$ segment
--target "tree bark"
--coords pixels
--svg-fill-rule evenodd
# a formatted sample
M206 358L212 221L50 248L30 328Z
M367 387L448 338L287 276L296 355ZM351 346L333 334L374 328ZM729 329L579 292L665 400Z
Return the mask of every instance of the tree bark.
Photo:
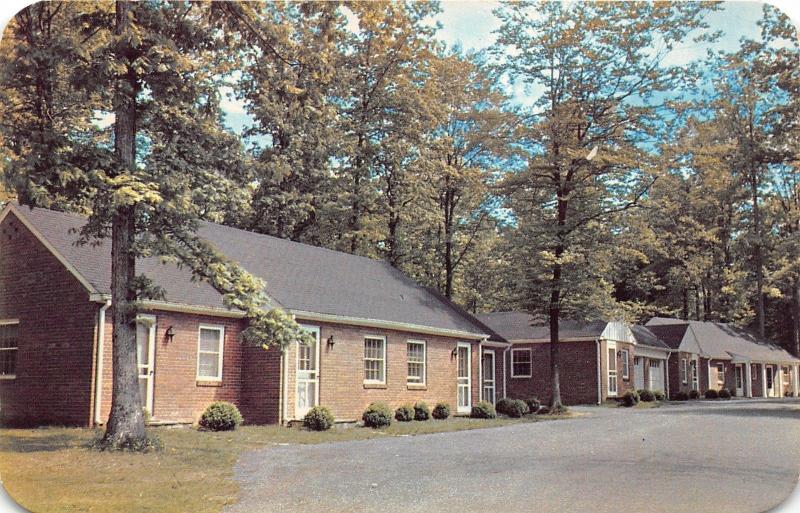
M558 198L557 205L557 235L558 241L554 252L556 260L552 270L552 276L551 293L549 309L550 346L551 394L550 411L556 411L562 407L562 402L560 391L559 340L560 306L563 267L560 260L565 250L565 246L562 233L567 217L567 200L564 199L565 193L560 186L557 194Z
M113 382L111 411L104 439L106 445L113 448L128 446L146 438L144 418L139 390L136 348L136 293L133 287L135 276L135 254L133 249L136 231L136 205L122 205L117 207L112 220L112 246L111 293L113 309ZM128 73L117 82L114 100L115 124L115 154L119 164L130 171L135 167L136 105L137 81L133 70L129 69ZM116 34L122 34L130 29L129 11L131 6L128 2L116 1ZM131 55L122 55L123 62L130 62Z

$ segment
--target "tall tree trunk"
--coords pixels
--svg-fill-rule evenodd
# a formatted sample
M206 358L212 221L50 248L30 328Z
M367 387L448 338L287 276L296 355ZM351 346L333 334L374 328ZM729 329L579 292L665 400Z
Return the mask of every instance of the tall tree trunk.
M558 198L557 210L558 242L554 252L556 261L553 266L551 292L549 308L550 348L551 388L552 393L550 407L551 411L556 411L562 407L562 402L560 391L559 340L560 305L563 267L560 260L565 250L565 246L562 235L562 231L566 223L567 213L567 202L564 198L565 194L560 187L557 194Z
M682 314L682 318L687 321L689 317L689 295L688 286L684 285L683 290L683 297Z
M450 183L450 177L446 175L445 180L444 211L444 226L445 248L444 262L445 264L445 287L444 294L448 299L452 299L453 291L454 268L453 255L453 228L454 219L453 192Z
M792 288L792 313L793 325L792 342L793 344L792 351L795 356L800 356L800 278L796 278Z
M753 216L756 241L754 247L754 263L756 275L757 303L758 331L761 337L765 337L765 306L763 289L764 287L763 264L763 260L761 240L761 225L760 208L758 202L758 182L755 169L753 172L751 183L752 189Z
M113 382L111 411L105 435L105 443L111 447L125 446L145 438L144 418L139 390L136 348L136 295L133 285L135 277L135 254L133 250L135 239L135 205L118 206L112 218L112 248L111 293L113 309ZM129 69L127 75L118 81L114 99L115 123L115 153L119 163L129 170L133 170L135 165L136 103L137 81L133 70ZM116 34L123 34L130 29L129 17L130 6L128 2L116 1ZM131 55L122 55L122 62L130 62Z

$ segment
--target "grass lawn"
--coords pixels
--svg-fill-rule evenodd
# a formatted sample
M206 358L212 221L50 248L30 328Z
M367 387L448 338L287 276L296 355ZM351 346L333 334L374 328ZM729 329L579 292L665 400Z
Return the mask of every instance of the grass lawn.
M500 418L492 420L453 418L443 421L395 423L382 430L340 426L323 433L273 426L245 426L233 432L218 433L202 432L192 428L153 428L165 445L164 452L145 454L96 452L88 448L101 431L72 428L0 429L0 478L9 494L24 507L36 513L65 512L218 512L225 505L236 501L238 486L233 480L233 466L242 451L272 444L309 444L393 436L414 435L494 427L512 424L568 418L573 414L560 416L527 416L521 419Z

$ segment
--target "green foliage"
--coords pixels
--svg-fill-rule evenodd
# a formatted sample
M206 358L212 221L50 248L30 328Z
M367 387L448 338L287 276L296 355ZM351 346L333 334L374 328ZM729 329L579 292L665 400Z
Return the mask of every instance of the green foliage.
M731 394L729 390L724 388L723 388L719 390L718 394L718 398L721 399L729 399L731 398Z
M699 399L700 397L700 392L697 390L691 390L688 395L688 398L694 400Z
M634 390L627 390L622 396L620 400L621 404L626 407L630 407L634 406L639 403L640 399L639 394Z
M651 402L656 400L656 394L652 391L647 389L637 390L639 397L642 402Z
M496 411L499 413L505 414L507 415L513 399L505 397L497 401L495 405Z
M210 404L199 419L199 424L200 428L211 431L227 431L234 430L244 421L238 409L234 404L227 402L220 401Z
M315 431L325 431L333 427L335 421L333 416L329 409L323 406L315 406L309 410L304 417L303 424L305 428Z
M707 399L718 399L719 397L719 393L717 390L713 389L709 389L704 393L704 397Z
M387 404L380 402L374 402L369 405L362 415L362 420L365 427L378 428L389 426L392 420L392 410Z
M493 405L486 401L480 401L472 406L470 416L471 418L486 419L491 419L496 418L497 414Z
M530 412L528 405L525 401L517 399L513 399L506 405L504 413L510 417L516 418L520 418L524 415Z
M689 394L683 391L678 391L674 396L674 400L679 401L685 401L689 400Z
M541 405L541 403L537 397L533 397L531 398L525 400L525 401L528 406L530 414L531 413L536 413L539 409Z
M424 402L417 402L414 406L414 420L419 421L427 421L430 417L431 413L428 405Z
M405 404L398 407L395 411L395 419L401 422L408 422L414 420L415 415L415 411L413 407L409 404Z
M737 392L735 387L729 388L728 393L731 395L729 396L733 398L737 397Z
M664 391L660 390L656 390L654 393L655 396L655 400L659 401L663 401L666 399L666 395Z
M449 404L440 402L441 403L437 403L432 412L432 418L439 420L443 420L447 419L450 415L450 408Z

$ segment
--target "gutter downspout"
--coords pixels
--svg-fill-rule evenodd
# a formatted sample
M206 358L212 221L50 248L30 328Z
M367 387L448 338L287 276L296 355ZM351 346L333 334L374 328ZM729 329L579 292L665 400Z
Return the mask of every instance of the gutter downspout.
M107 300L99 310L98 321L98 344L96 358L97 358L95 383L94 404L94 421L95 425L102 424L101 412L103 383L103 366L106 310L111 306L111 300Z
M601 359L601 343L599 338L595 339L596 344L597 366L597 405L602 405L602 382Z
M507 397L507 384L506 386L507 378L507 354L511 347L510 343L503 351L503 398Z
M670 391L669 368L669 363L672 352L667 350L667 358L664 362L665 376L665 389L666 398L669 399L670 397Z
M478 401L482 401L483 387L482 365L483 359L483 349L482 345L483 343L483 339L478 341L478 380L479 384L478 389Z

